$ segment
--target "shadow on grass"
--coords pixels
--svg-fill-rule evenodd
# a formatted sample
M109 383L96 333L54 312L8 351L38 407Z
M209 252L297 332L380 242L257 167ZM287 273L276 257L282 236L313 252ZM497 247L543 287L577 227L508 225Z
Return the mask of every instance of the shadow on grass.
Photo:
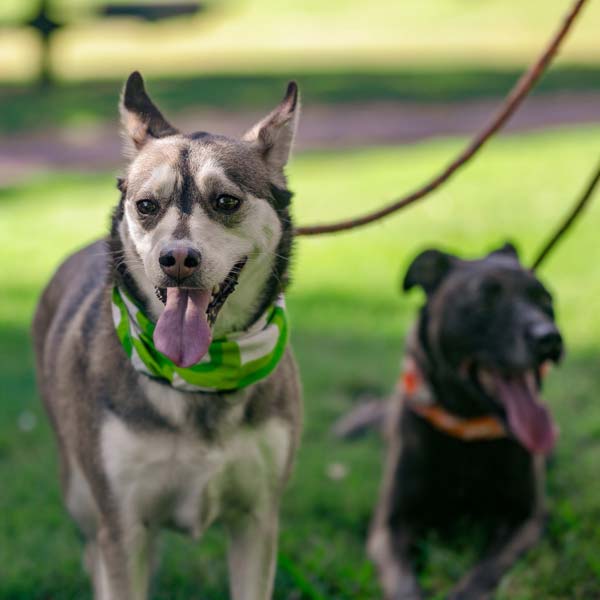
M469 99L493 98L504 96L522 73L516 69L486 69L449 67L441 69L432 68L373 71L305 72L286 75L244 75L200 76L191 78L151 79L150 84L153 96L167 113L196 108L213 108L239 110L260 109L272 105L274 99L281 95L289 78L295 77L302 88L304 100L308 105L386 101L441 102L457 102ZM20 132L24 130L114 119L116 102L122 81L98 81L81 83L58 83L55 87L41 93L37 88L9 85L0 86L0 133ZM600 91L600 67L566 66L554 68L538 85L537 93Z
M379 594L373 570L365 557L364 542L379 486L382 445L376 434L350 444L333 439L329 430L335 419L349 409L363 388L384 395L394 386L403 340L375 327L370 334L305 326L312 321L308 315L300 315L293 336L305 386L305 433L294 476L283 503L281 553L275 596L276 600L376 598ZM65 514L60 500L52 436L35 393L29 337L27 330L2 323L0 329L2 401L0 405L0 515L0 600L90 598L89 584L80 564L81 548L75 528ZM596 474L600 458L600 408L595 401L600 382L597 351L590 349L579 349L548 379L547 397L563 430L559 450L550 471L549 490L551 517L544 541L522 561L505 582L498 597L589 598L600 596L600 485ZM154 599L204 598L215 600L227 597L223 534L217 526L197 547L188 539L169 534L163 539L162 566L157 577ZM422 576L426 585L437 591L444 589L457 577L457 565L465 564L469 541L457 550L444 548L432 539L425 548L430 562ZM331 477L331 465L343 466L342 478ZM296 299L298 311L304 304Z

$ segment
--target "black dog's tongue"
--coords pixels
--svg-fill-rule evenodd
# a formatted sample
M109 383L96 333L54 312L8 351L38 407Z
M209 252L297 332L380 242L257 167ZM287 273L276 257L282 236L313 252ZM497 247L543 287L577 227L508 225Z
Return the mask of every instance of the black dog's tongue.
M156 348L174 362L178 367L188 367L198 363L207 352L212 339L212 333L206 317L206 311L211 298L211 293L194 289L167 288L167 295L165 307L157 322L153 337Z
M498 373L495 377L496 388L499 398L503 405L507 414L510 430L524 447L532 453L547 455L552 451L558 435L558 431L546 406L539 400L535 378L531 372L517 377L503 378Z

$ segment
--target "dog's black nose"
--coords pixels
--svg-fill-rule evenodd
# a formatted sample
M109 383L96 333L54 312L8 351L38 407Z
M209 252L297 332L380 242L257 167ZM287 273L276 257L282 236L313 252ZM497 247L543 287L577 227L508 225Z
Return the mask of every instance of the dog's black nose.
M160 252L159 263L161 268L165 274L179 282L180 282L192 275L199 267L201 260L201 255L196 249L184 246L167 246Z
M561 358L563 351L563 342L561 334L553 323L541 322L531 326L528 331L528 336L532 348L539 360L548 360L557 361Z

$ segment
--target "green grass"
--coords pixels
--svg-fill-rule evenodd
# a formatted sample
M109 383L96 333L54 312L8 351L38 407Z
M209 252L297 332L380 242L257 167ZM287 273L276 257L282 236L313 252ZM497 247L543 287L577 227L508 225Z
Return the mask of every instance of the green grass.
M416 251L434 244L474 257L510 238L517 243L528 262L597 161L600 129L589 127L502 138L496 141L454 181L426 202L380 224L345 235L299 240L293 285L288 296L294 343L303 375L306 411L305 433L294 477L284 500L280 556L275 599L370 599L379 597L374 572L364 555L364 541L379 482L382 445L375 435L354 444L332 440L329 427L366 390L384 394L392 389L397 374L405 333L421 300L418 293L402 298L397 290L400 274ZM0 260L3 292L0 298L0 482L0 600L89 599L88 583L80 568L77 534L61 508L52 438L36 397L27 329L37 294L59 260L78 246L102 233L116 195L112 174L47 176L0 192ZM598 230L600 226L600 202L596 203L540 272L556 296L559 321L570 349L566 362L549 377L546 394L563 432L547 483L552 517L544 540L503 581L498 600L587 600L600 596L600 408L597 404L600 318L597 308L600 294ZM360 213L418 184L447 160L465 140L444 139L406 147L299 155L289 168L298 222L307 223ZM185 538L166 536L155 599L226 598L222 534L217 527L198 545ZM473 555L468 535L456 550L430 540L423 547L430 561L422 580L439 597ZM348 470L346 478L334 482L326 473L332 463L342 463ZM26 431L30 413L38 420L32 431Z

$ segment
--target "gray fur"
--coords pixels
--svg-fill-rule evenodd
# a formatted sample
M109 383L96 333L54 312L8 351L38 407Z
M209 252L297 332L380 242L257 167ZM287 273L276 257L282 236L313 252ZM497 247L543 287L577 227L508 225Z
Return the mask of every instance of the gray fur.
M300 435L302 409L298 374L290 348L270 377L234 393L182 393L135 370L117 338L111 315L111 294L115 282L126 288L151 315L161 304L147 293L149 274L138 267L143 257L123 232L128 202L132 202L150 174L142 166L156 164L157 139L163 143L159 151L179 164L177 183L161 209L175 205L179 215L174 237L187 237L191 206L198 204L208 213L211 195L226 188L267 201L282 224L277 249L285 258L272 257L272 267L256 297L240 319L249 326L283 289L291 245L291 226L287 207L277 206L286 191L282 164L277 172L261 155L255 140L236 141L209 135L182 136L171 127L146 95L139 73L131 76L125 89L121 108L127 133L138 161L119 182L122 197L115 211L110 237L81 249L62 264L42 294L34 320L33 331L39 389L57 437L61 466L61 481L66 505L86 538L86 564L93 580L96 600L142 600L147 597L155 535L161 527L173 527L197 536L216 518L222 518L231 537L230 566L232 596L237 600L265 600L271 596L276 552L279 499L291 470ZM199 190L192 181L192 174L203 166L201 157L222 166L227 179L208 182ZM156 463L139 482L139 470L154 452ZM131 504L122 490L130 490L143 503ZM208 478L197 491L191 487L201 480L204 468ZM197 459L189 484L186 474ZM286 98L282 111L292 111ZM144 493L144 486L160 486Z

